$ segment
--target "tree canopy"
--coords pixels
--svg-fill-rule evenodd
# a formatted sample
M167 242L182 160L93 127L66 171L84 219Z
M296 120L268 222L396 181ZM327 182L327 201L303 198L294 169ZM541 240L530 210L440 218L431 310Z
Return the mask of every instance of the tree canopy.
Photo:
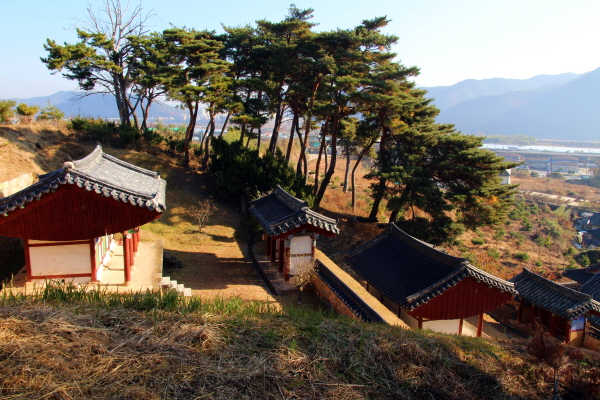
M200 107L204 107L210 117L202 143L202 169L208 169L210 160L222 190L233 195L248 187L255 192L269 191L278 183L289 187L294 186L307 197L310 189L316 206L321 203L336 170L339 150L345 154L344 191L352 190L352 206L356 203L355 174L359 164L366 156L375 157L375 167L368 177L373 179L371 219L377 219L384 205L391 220L416 237L438 243L448 241L462 230L499 222L503 218L514 190L513 186L500 186L498 176L503 170L515 166L480 148L482 139L457 133L452 126L434 123L439 111L411 79L419 74L418 68L403 66L391 50L399 38L382 32L390 21L385 17L366 19L353 28L316 32L312 10L290 6L288 13L280 22L260 20L253 26L224 27L224 33L175 27L160 32L146 33L141 8L135 8L128 18L120 11L120 0L105 0L104 14L109 17L111 27L121 27L126 34L117 34L110 30L90 11L88 28L77 30L80 43L59 45L48 39L46 46L49 56L42 60L53 71L64 71L65 77L78 81L84 91L100 87L116 96L124 124L140 103L145 122L151 102L163 95L178 102L188 111L189 119L183 142L183 165L188 165L189 151ZM240 130L237 144L214 139L217 114L227 115L220 135L229 122ZM313 182L309 182L307 149L310 135L317 132L320 145ZM280 151L281 128L287 120L290 127L285 153ZM294 168L289 166L294 140L299 143L301 151ZM260 149L263 135L271 136L266 149ZM256 138L257 146L252 150L248 144ZM262 132L268 122L270 132Z

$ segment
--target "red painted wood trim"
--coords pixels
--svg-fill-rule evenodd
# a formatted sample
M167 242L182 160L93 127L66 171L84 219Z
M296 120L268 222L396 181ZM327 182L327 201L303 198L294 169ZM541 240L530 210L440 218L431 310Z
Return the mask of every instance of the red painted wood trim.
M459 336L462 335L463 325L463 318L461 318L459 319L459 323L458 334Z
M25 204L24 209L17 209L9 213L7 217L0 216L0 235L32 239L59 241L88 239L98 237L107 233L111 234L145 224L159 218L161 213L119 201L76 186L67 184L59 186L56 192L43 195L40 201L35 201Z
M30 253L29 248L28 239L24 239L23 241L24 245L24 253L26 266L26 270L27 282L31 281L31 276L32 276L31 272L31 268Z
M273 267L276 263L276 258L277 246L277 242L275 239L271 238L271 251L269 255L270 261L270 263Z
M285 282L289 281L290 277L290 254L291 250L288 246L284 247L284 280Z
M271 246L271 240L270 236L269 236L265 234L266 238L265 243L265 247L266 255L269 256L270 256Z
M418 329L423 329L422 325L423 326L422 322L423 322L422 318L419 317L418 320Z
M278 270L281 273L285 272L284 271L285 245L284 240L285 239L279 239L279 251Z
M90 273L87 273L83 274L73 274L53 275L48 275L32 276L32 279L58 279L65 278L86 277L90 277L93 275Z
M273 236L274 239L279 239L283 237L286 237L292 234L306 230L307 232L311 232L316 233L323 236L332 237L336 236L336 234L332 232L316 227L312 225L307 224L305 225L301 225L298 227L276 236Z
M91 276L93 282L97 282L98 281L97 277L97 273L98 267L95 262L96 250L95 239L89 239L90 251Z
M124 272L124 276L125 282L130 282L131 280L131 275L130 254L129 243L130 239L128 239L127 234L126 232L123 232L123 244Z
M483 314L480 314L478 317L477 333L477 337L481 337L483 328L483 323L484 319L483 318Z
M89 244L91 240L95 240L93 239L87 239L89 240L67 241L61 241L45 243L41 243L29 244L29 247L40 247L57 246L78 245L85 244Z
M565 331L566 329L565 336L565 342L566 344L570 343L570 330L571 326L568 321L566 324Z
M555 331L556 325L555 315L553 314L552 313L550 320L550 335L554 337L555 337L556 333Z

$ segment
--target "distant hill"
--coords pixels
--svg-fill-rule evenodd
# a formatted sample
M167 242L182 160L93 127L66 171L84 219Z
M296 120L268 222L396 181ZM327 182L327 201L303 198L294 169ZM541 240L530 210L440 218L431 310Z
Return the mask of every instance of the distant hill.
M25 103L29 105L37 105L41 107L46 107L49 101L51 105L56 106L64 112L66 117L82 116L89 117L95 117L109 119L115 119L119 118L117 107L113 96L98 94L87 95L81 92L61 91L49 96L38 97L23 99L12 99L19 103ZM160 118L166 122L183 122L187 113L185 110L178 109L163 103L156 102L151 106L150 117L152 119ZM137 114L141 117L141 112Z
M434 102L441 111L437 122L455 124L458 130L470 134L489 134L511 135L522 134L544 139L592 141L600 140L598 133L600 125L600 68L585 74L542 75L525 80L492 79L479 81L469 80L447 87L426 88L431 96L439 95Z
M546 88L548 89L557 87L578 77L580 75L573 73L565 73L557 75L540 75L527 79L515 79L495 78L479 80L470 79L459 82L451 86L425 87L421 88L428 91L427 97L434 98L434 104L443 111L461 102L479 97L497 95L510 92L532 90Z

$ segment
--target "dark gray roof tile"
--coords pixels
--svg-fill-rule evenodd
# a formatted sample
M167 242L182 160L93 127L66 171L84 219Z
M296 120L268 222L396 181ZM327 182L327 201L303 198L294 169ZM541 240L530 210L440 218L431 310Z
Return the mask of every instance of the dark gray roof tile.
M439 295L465 278L470 276L500 290L516 294L513 284L485 272L473 266L465 259L452 256L436 249L432 245L417 239L400 230L394 224L390 224L388 230L381 235L358 248L346 258L346 263L364 279L380 291L388 298L408 311L412 310Z
M539 307L568 319L573 319L585 314L590 310L600 311L600 303L592 299L590 295L574 290L551 281L524 268L523 272L511 279L515 284L515 288L521 297Z
M0 199L0 214L6 215L18 207L23 207L25 203L40 199L43 195L56 190L60 185L73 184L106 197L111 197L116 200L162 213L166 208L165 198L166 186L166 181L160 178L159 174L133 165L104 153L99 144L90 154L83 159L71 162L65 162L63 168L39 176L38 182L10 196Z
M265 230L269 236L278 236L303 225L311 225L335 234L339 233L336 220L324 216L310 209L305 201L295 198L284 190L278 185L270 194L259 199L252 201L249 211L258 221Z

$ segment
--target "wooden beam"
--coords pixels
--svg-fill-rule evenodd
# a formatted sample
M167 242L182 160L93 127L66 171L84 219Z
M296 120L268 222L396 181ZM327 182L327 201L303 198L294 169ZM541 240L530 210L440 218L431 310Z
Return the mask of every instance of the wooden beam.
M123 245L124 267L124 278L125 284L127 284L132 281L131 280L131 267L130 250L129 243L130 239L127 236L127 232L123 232Z
M285 272L284 271L285 246L284 239L280 237L279 242L279 260L278 271L281 273Z
M270 263L273 267L276 263L276 259L277 245L278 241L274 240L276 239L271 238L271 251L269 255L270 259Z
M90 252L91 274L91 280L92 282L96 282L98 281L97 274L97 269L98 265L96 265L96 258L95 239L91 239L89 240Z
M269 256L270 256L271 246L271 239L269 235L265 233L265 237L266 237L265 241L266 255Z
M463 320L462 316L459 320L459 321L458 335L460 336L462 335L463 325Z
M25 262L26 266L26 271L27 281L30 282L32 278L31 262L30 257L30 252L29 248L28 239L23 239L24 249Z
M479 314L478 318L477 333L476 337L480 337L482 336L484 317L483 319L484 314L482 313L483 314Z

